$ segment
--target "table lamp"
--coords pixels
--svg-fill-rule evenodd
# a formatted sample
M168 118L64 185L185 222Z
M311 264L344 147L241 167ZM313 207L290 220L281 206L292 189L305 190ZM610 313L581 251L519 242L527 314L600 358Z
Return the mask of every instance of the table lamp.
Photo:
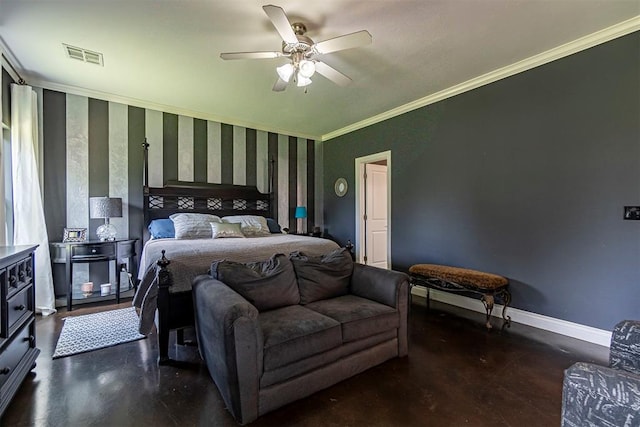
M306 218L307 216L307 210L305 206L297 206L295 210L295 212L294 216L297 220ZM304 227L303 226L301 230L298 231L303 231Z
M90 197L90 216L92 219L99 218L104 218L105 223L97 228L96 232L98 237L102 241L115 240L117 234L117 230L115 226L109 222L109 218L122 217L122 198L98 197Z

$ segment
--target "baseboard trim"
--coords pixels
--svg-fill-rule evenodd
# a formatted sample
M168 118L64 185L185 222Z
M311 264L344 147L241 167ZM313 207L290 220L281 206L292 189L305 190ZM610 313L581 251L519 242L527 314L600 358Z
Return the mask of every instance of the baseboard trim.
M511 317L512 321L589 342L607 347L609 348L612 332L595 328L514 308L508 306L506 314ZM431 289L430 292L430 299L444 303L484 314L485 310L484 306L480 300L467 297L457 294ZM414 286L411 294L426 298L426 288L421 286ZM501 318L503 305L496 304L491 316Z

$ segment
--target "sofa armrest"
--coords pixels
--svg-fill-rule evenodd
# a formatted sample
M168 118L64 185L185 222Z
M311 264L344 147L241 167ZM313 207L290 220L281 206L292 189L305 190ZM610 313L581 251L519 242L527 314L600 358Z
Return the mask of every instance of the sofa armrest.
M563 385L562 416L562 427L570 427L592 425L633 425L639 420L640 396L640 376L632 373L588 363L576 363L565 371Z
M375 301L392 307L397 310L399 318L398 337L398 356L401 357L408 355L408 325L409 303L409 277L403 273L355 263L353 273L351 279L351 293L355 295Z
M611 339L609 365L613 368L620 369L635 373L640 375L640 321L625 320L617 324L614 328Z
M258 411L258 395L259 381L262 371L262 359L263 339L258 320L258 310L245 299L225 284L207 275L202 275L194 278L193 287L194 311L199 351L227 406L239 422L244 423L256 418Z
M391 270L387 270L357 263L355 263L351 281L351 293L358 296L376 301L383 304L396 308L398 308L401 287L409 287L409 279L407 275L403 273Z

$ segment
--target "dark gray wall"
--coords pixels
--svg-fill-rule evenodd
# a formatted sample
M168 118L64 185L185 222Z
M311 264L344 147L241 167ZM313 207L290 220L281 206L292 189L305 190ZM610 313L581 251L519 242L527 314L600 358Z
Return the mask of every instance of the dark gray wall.
M623 205L640 205L640 33L635 33L582 52L323 143L324 163L325 225L328 232L342 241L355 238L354 158L391 149L392 193L392 268L406 271L413 263L439 263L487 271L507 276L512 282L513 307L608 330L622 318L640 318L640 221L623 221ZM344 198L335 197L332 184L341 175L349 180L350 190Z

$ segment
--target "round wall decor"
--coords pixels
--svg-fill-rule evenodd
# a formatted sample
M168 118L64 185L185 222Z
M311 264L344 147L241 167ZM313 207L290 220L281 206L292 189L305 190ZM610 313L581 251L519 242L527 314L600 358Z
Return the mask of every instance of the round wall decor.
M338 178L335 182L334 188L335 192L338 197L342 197L346 194L348 189L348 185L346 179L341 177L342 178Z

